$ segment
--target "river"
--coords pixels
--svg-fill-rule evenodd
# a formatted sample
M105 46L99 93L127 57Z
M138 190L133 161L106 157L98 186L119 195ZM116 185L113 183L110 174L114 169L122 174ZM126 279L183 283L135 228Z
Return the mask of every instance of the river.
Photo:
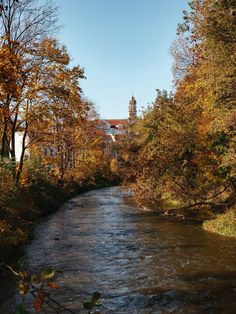
M188 222L172 222L162 219L154 212L142 210L136 206L131 197L121 193L118 187L113 187L92 191L76 197L64 204L60 210L51 216L46 218L35 228L34 239L25 249L28 259L29 268L33 272L37 272L46 267L63 270L63 274L58 279L61 288L54 291L54 297L61 303L76 313L84 313L81 309L81 301L91 295L93 291L101 292L103 305L101 313L129 313L133 314L172 313L236 313L236 240L215 235L201 229L201 225Z

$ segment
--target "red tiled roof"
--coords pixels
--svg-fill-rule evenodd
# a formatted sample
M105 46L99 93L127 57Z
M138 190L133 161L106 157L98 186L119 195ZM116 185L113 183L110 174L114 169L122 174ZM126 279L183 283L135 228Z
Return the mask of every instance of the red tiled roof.
M104 121L105 121L112 125L112 126L116 126L120 124L124 125L124 126L128 125L128 119L104 119Z
M104 130L102 129L96 129L95 134L99 136L105 136L106 134Z

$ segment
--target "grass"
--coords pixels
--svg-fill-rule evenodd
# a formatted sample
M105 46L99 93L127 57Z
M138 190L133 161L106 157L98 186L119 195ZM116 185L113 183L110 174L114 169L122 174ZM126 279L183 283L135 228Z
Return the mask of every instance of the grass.
M236 237L236 206L225 213L224 214L220 214L217 218L210 220L204 221L203 225L203 229L211 232L218 233L219 235L231 237Z

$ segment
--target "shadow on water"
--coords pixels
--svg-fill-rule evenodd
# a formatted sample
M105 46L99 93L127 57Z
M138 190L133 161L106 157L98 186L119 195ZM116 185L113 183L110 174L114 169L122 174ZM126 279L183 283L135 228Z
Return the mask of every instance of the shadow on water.
M132 202L130 198L123 195L117 187L92 191L68 201L54 216L49 217L36 227L35 234L35 240L24 249L28 257L29 268L32 272L37 272L46 267L50 267L64 270L64 274L58 279L62 288L56 291L54 297L61 303L77 313L83 313L80 301L92 294L94 290L102 292L104 306L101 312L114 314L125 313L138 313L142 314L163 313L236 313L236 243L235 239L224 238L202 230L200 225L188 222L182 223L172 222L161 219L158 214L140 209Z

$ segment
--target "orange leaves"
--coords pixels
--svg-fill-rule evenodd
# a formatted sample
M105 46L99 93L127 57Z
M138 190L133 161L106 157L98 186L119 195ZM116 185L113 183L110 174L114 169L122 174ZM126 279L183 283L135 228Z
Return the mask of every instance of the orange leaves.
M48 282L47 285L49 288L55 289L59 289L60 287L57 283L53 282Z
M49 269L45 269L39 274L38 275L34 274L31 275L27 272L23 271L18 273L19 281L18 285L18 289L19 293L23 296L29 293L31 293L34 297L34 308L36 312L38 312L42 309L44 302L49 302L44 300L47 296L47 289L45 288L55 289L59 289L60 287L57 283L52 281L48 281L48 279L50 279L54 278L57 272L61 272L55 270Z
M0 96L0 100L4 101L7 94L11 93L13 98L17 98L18 96L19 90L18 85L20 78L20 67L21 61L19 56L13 52L12 51L7 45L3 45L0 49L0 92L1 90Z
M34 302L34 308L38 313L41 309L44 301L45 296L45 292L43 288L42 288L39 290Z

